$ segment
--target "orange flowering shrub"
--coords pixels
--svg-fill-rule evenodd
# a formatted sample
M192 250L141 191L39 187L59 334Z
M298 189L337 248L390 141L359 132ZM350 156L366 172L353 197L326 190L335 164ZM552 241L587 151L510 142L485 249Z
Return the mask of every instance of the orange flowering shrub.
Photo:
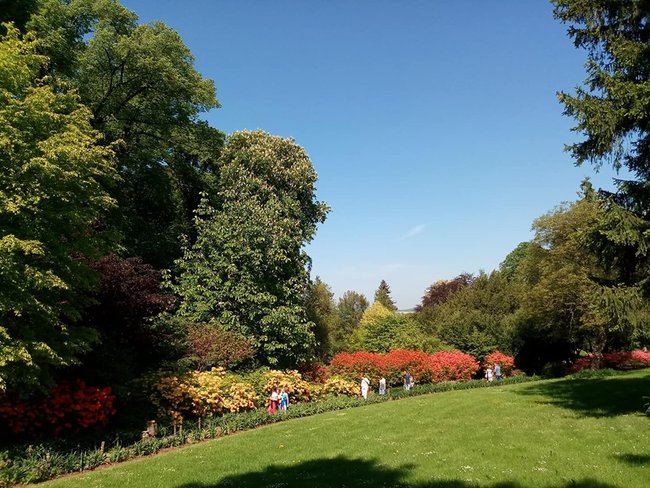
M278 392L284 388L290 398L290 402L309 402L312 398L312 386L302 378L301 374L294 370L279 371L275 370L270 370L262 375L264 383L263 390L267 397L271 394L273 387L276 387Z
M483 365L486 369L488 365L494 367L495 364L499 364L501 368L502 375L506 376L510 376L515 368L514 357L505 354L498 351L489 354L484 358Z

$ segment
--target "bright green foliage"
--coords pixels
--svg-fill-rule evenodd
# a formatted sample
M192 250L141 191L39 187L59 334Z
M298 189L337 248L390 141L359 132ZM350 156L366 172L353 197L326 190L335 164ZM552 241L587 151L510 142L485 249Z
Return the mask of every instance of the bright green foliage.
M339 300L337 305L338 319L333 323L334 327L330 335L332 352L336 353L347 349L347 342L350 336L359 325L360 320L369 304L365 296L357 292L349 290L345 292Z
M390 295L390 288L386 281L382 280L378 288L375 293L374 300L380 303L389 310L394 311L398 310L396 306Z
M586 197L569 206L565 205L536 220L533 227L536 233L535 238L521 267L520 277L527 285L522 296L522 315L521 320L524 336L530 334L538 340L578 347L597 352L607 349L625 349L635 345L635 340L645 336L650 322L650 309L643 299L639 288L624 286L611 286L613 272L604 266L587 247L593 233L602 228L602 221L608 217L602 206L602 201L587 187Z
M488 274L482 273L473 280L472 286L466 286L453 293L442 303L425 308L416 316L428 333L455 347L476 357L480 358L497 349L509 353L515 352L514 322L515 314L518 308L518 298L515 287L499 272Z
M364 351L384 353L394 349L402 349L421 350L432 352L443 348L442 343L434 338L425 336L421 331L417 322L409 316L390 313L389 315L378 316L374 320L365 322L354 332L349 342L351 351Z
M324 203L315 200L316 173L304 150L291 140L274 137L260 131L236 133L230 136L221 158L221 186L218 196L223 205L216 210L203 201L196 214L197 239L195 245L186 245L183 257L177 261L178 275L171 288L180 298L178 314L199 323L206 323L213 320L230 330L251 338L261 360L269 364L289 365L308 359L314 347L313 325L305 317L304 298L309 279L308 272L309 258L301 247L313 238L317 223L324 221L328 209Z
M89 331L74 325L84 303L83 293L92 286L95 277L83 260L108 249L109 239L97 231L102 215L115 204L104 189L116 179L112 148L98 145L101 136L90 126L91 112L79 102L75 93L52 85L48 78L38 79L39 70L46 59L35 54L35 41L31 38L22 39L14 28L6 26L8 34L0 40L0 284L0 388L27 388L47 382L51 367L70 364L80 352L86 350L92 337Z
M370 308L364 311L362 316L359 322L360 327L366 326L375 322L383 318L393 316L394 312L389 309L379 302L375 301Z
M314 325L314 332L316 340L316 355L321 359L326 359L331 351L331 341L330 334L337 328L339 317L333 298L333 294L329 286L318 277L309 285L306 298L306 307L307 317Z
M499 266L499 270L503 276L509 279L513 279L527 255L531 243L527 241L520 243L514 250L509 253Z
M143 257L145 261L158 267L168 267L180 253L179 235L192 233L191 218L200 201L200 192L216 193L216 163L225 135L198 119L200 114L218 106L213 82L202 78L194 67L194 58L177 33L163 23L137 24L137 16L114 0L37 0L38 8L26 27L38 34L40 49L50 57L49 70L53 76L63 79L78 89L82 102L92 110L94 127L103 133L106 141L122 141L121 150L117 153L122 184L111 190L119 205L119 211L112 214L108 224L121 232L127 253Z
M359 325L352 333L347 341L346 349L354 351L387 352L394 349L406 349L423 350L432 352L445 347L437 338L423 334L418 323L409 315L398 315L377 301L364 312L360 320Z

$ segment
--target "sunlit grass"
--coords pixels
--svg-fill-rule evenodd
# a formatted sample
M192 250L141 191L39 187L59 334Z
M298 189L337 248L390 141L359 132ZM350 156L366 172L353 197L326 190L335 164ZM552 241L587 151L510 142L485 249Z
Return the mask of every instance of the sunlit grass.
M650 394L650 370L645 370L610 378L575 380L555 380L493 388L441 393L324 414L277 424L104 469L50 482L47 487L241 487L271 486L276 487L378 487L385 486L456 487L484 486L496 488L521 487L650 487L650 420L641 413L642 396Z

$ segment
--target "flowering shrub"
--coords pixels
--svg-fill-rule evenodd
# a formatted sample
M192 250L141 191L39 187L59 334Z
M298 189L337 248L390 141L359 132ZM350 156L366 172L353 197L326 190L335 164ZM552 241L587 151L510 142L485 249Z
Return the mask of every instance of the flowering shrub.
M606 367L610 367L614 369L625 370L640 369L650 367L650 353L639 350L624 352L617 352L605 354L603 355Z
M620 370L625 370L640 369L650 367L650 353L639 350L634 351L606 353L599 357L593 354L577 359L569 369L569 373L574 373L589 369L594 369L598 367L609 368Z
M329 368L331 374L341 376L346 379L356 382L365 374L373 381L379 378L384 374L382 360L385 354L366 352L362 352L353 353L343 352L338 354L331 360Z
M327 368L320 363L314 362L302 366L298 369L304 380L314 383L319 383L323 384L327 380L329 372Z
M252 386L238 380L236 376L227 374L222 368L215 368L206 372L193 371L181 377L175 376L156 377L153 382L151 399L158 409L160 415L169 417L176 421L181 421L185 416L190 415L201 417L219 415L225 412L237 412L255 409L257 397Z
M501 368L502 375L506 376L510 376L515 368L514 361L514 357L505 354L498 351L495 351L484 358L483 364L485 369L489 365L493 367L495 364L499 364Z
M27 401L0 404L0 418L13 434L20 434L34 437L41 435L53 435L57 436L65 432L72 432L76 433L93 428L105 426L115 413L113 406L115 397L109 388L88 387L82 380L74 383L62 383L52 388L46 397L36 397Z
M322 394L325 396L358 396L360 393L360 386L358 383L347 380L343 377L333 376L326 380L322 388Z
M385 354L362 352L337 354L332 360L330 366L330 372L356 382L365 374L375 383L383 375L389 384L397 385L402 383L403 372L408 371L418 383L424 383L444 381L469 380L479 368L478 362L470 355L457 351L441 352L430 354L419 351L397 349Z
M470 380L479 368L479 363L471 355L457 351L445 351L432 354L429 361L431 373L431 378L432 382L449 381L457 381Z
M264 384L264 392L268 397L275 386L279 392L281 388L284 388L290 398L290 402L309 402L312 398L312 388L310 384L303 380L301 374L294 370L281 371L271 370L263 374Z

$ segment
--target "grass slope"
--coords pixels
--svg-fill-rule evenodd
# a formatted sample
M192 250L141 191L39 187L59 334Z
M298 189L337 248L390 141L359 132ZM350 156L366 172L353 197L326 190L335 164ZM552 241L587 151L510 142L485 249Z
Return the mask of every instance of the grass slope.
M497 488L540 487L650 487L650 420L641 413L642 395L650 395L650 369L608 378L575 380L552 380L519 385L436 394L324 414L277 424L104 469L45 483L44 487L121 487L125 486L191 488L262 487L392 487L397 486L466 488L475 486Z

